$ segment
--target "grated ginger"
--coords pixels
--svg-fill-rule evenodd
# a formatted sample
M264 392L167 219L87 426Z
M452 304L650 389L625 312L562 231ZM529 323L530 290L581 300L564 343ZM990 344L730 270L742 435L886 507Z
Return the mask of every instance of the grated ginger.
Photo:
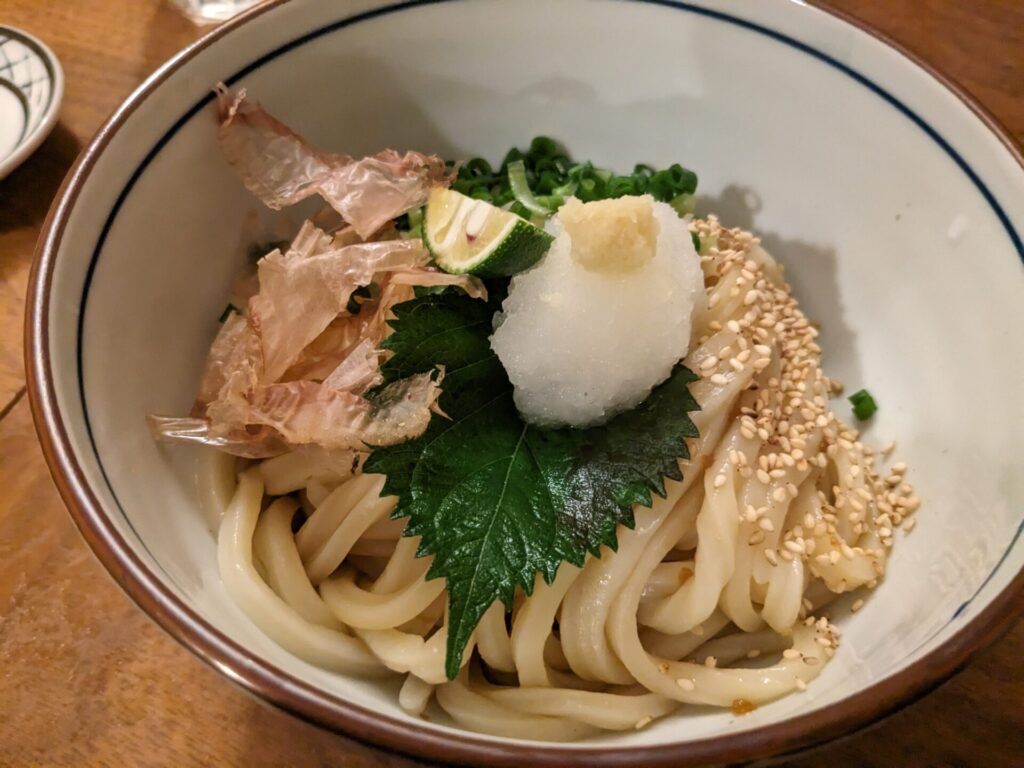
M572 258L587 270L595 272L614 273L630 272L646 264L654 257L659 229L653 210L653 199L649 196L621 198L583 203L572 197L559 209L559 218L572 241Z

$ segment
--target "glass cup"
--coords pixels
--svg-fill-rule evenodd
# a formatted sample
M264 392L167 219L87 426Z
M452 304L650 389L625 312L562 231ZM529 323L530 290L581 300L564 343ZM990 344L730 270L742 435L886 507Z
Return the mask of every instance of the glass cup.
M175 6L196 23L215 23L226 20L239 13L257 4L261 0L171 0L171 4Z

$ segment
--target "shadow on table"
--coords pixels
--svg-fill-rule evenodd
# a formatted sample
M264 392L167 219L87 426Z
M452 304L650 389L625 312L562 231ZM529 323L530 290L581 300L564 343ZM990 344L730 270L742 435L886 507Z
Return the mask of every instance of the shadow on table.
M0 183L0 233L19 227L39 226L45 217L62 181L81 150L81 143L63 123L58 123L50 135L36 151Z

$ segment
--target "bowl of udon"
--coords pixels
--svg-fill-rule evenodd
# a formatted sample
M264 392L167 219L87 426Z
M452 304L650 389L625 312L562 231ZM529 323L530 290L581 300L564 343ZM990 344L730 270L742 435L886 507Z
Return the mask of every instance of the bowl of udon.
M267 2L205 36L152 75L105 124L67 178L42 236L30 290L27 354L32 408L56 483L85 539L124 590L170 634L231 681L295 715L374 744L430 760L485 765L692 765L743 761L809 747L877 720L936 686L1000 633L1020 607L1024 487L1016 445L1024 409L1024 354L1015 334L1024 324L1024 163L1007 133L948 81L868 31L804 3L586 1L353 3Z

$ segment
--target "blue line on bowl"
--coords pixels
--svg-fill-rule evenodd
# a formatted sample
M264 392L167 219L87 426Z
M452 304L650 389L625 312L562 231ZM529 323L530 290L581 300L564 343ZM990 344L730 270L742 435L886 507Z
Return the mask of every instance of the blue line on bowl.
M758 33L803 52L843 73L867 88L895 108L919 127L944 150L972 182L992 209L1006 231L1020 259L1024 262L1024 243L994 195L961 155L929 124L915 112L885 89L847 65L823 52L780 32L750 21L719 11L673 0L621 0L671 8L718 20ZM111 496L136 539L168 580L177 586L175 581L160 564L139 535L116 495L97 448L89 415L84 382L83 351L84 328L88 297L97 263L114 220L131 190L153 159L183 126L215 98L212 90L184 113L156 143L139 164L118 196L102 228L85 276L79 310L77 334L77 366L79 391L88 437L99 468ZM321 27L284 44L256 59L225 80L226 85L231 85L284 53L322 36L358 23L414 8L464 0L406 0L349 17ZM993 578L999 567L1007 558L1020 534L1020 527L1009 546L987 577L978 591ZM957 610L953 618L960 614L972 600L973 596Z
M1024 519L1022 519L1008 546L983 582L979 586L970 597L957 608L950 620L953 621L963 614L970 604L988 584L1013 550L1017 542L1021 537L1024 530Z
M0 78L0 87L7 89L17 100L23 111L23 121L21 131L10 152L6 155L0 156L0 161L16 152L25 140L31 116L29 103L24 93L15 85L6 79Z
M3 43L13 40L18 42L31 50L42 64L46 71L48 80L53 83L56 79L54 64L47 52L40 48L36 41L26 36L18 30L10 27L0 26L0 35L5 35L6 39L0 40L0 53L8 63L4 66L11 67L15 66L10 63L2 49ZM55 94L51 87L46 103L41 109L44 113L49 110ZM32 81L26 85L31 85L39 81ZM20 63L25 59L19 59L16 63ZM117 212L112 210L111 216Z

